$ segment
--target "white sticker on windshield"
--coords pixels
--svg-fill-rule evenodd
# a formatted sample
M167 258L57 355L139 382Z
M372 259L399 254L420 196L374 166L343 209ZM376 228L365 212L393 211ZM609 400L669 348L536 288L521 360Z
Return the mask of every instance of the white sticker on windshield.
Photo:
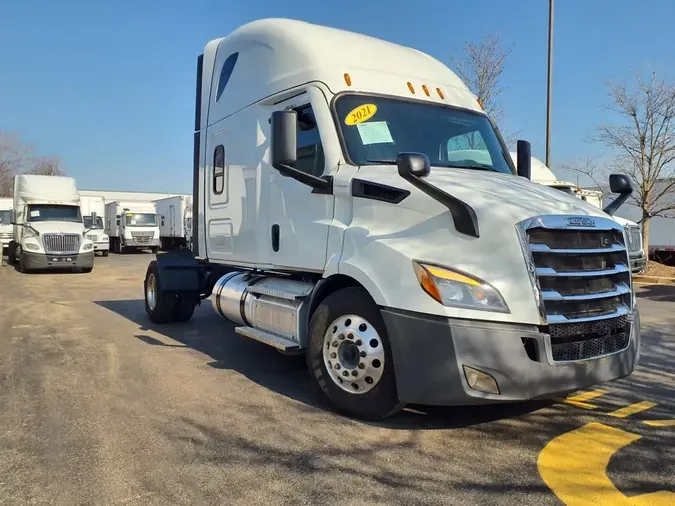
M393 139L389 130L387 123L384 121L372 122L360 123L356 125L363 144L365 145L385 143L393 143Z
M39 217L40 215L40 211L38 210L31 210L30 215L32 217Z
M136 225L137 221L132 219L131 221L130 219L130 225Z

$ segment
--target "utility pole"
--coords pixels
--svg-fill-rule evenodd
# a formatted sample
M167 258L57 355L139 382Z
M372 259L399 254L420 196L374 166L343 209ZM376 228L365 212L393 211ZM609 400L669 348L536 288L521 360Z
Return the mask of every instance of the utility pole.
M546 126L546 166L550 168L551 166L550 152L551 140L551 88L552 66L553 34L553 22L554 0L549 0L549 14L548 37L548 63L547 86L547 103Z

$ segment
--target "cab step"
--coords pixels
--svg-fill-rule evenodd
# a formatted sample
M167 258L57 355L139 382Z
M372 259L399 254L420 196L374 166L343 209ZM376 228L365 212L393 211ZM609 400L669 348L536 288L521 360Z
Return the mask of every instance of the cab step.
M251 327L246 327L242 326L234 328L236 333L263 343L282 351L295 351L300 349L298 343L280 336L269 333L262 330Z

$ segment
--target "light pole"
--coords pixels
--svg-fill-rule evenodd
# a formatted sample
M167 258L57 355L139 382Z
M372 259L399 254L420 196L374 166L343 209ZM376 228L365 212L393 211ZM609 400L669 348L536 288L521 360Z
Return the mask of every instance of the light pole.
M549 0L549 14L548 37L548 63L547 86L547 103L546 126L546 166L551 168L550 151L550 146L551 138L550 140L551 128L551 86L552 64L553 36L553 22L554 0Z

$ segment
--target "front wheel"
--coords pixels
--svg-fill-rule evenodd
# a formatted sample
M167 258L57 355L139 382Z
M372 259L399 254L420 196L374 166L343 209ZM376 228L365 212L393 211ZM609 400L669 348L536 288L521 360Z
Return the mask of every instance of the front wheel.
M375 420L384 418L403 408L397 394L393 362L385 325L377 305L363 289L350 287L334 292L321 302L312 316L309 328L309 348L307 358L311 375L323 392L341 413L361 419Z
M144 282L145 304L145 309L148 316L151 321L158 324L170 322L172 319L176 299L173 293L164 292L159 289L159 269L155 260L149 263Z

